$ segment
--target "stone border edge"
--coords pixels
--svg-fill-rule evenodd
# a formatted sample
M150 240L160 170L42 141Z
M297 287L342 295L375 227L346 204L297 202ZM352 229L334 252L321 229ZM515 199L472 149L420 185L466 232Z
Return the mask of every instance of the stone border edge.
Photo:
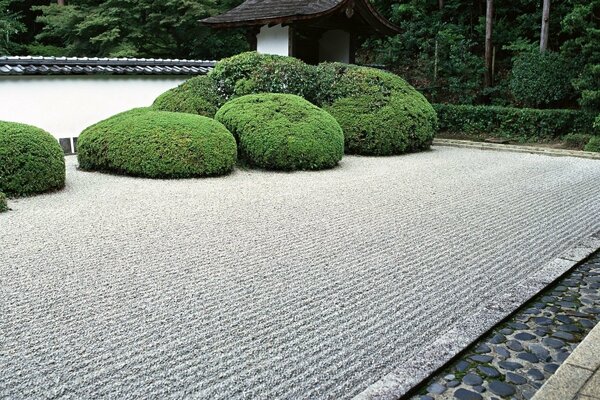
M451 326L428 347L407 364L399 366L357 395L352 399L357 400L393 400L404 399L416 394L416 390L432 376L437 374L458 359L473 344L489 333L499 324L504 322L520 310L522 306L539 294L546 288L559 280L580 264L584 262L600 249L600 230L590 236L582 240L553 260L547 263L538 271L519 284L510 294L506 294L483 305L464 322ZM402 376L410 378L406 381Z
M433 144L435 146L441 146L465 148L510 152L545 155L549 156L566 157L575 157L600 160L600 153L581 151L575 150L557 149L512 145L470 141L466 140L444 139L434 139Z

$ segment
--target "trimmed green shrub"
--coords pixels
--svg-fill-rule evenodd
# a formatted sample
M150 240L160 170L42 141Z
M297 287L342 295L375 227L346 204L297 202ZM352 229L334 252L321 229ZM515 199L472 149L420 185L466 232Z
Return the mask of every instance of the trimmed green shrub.
M548 51L543 53L536 51L523 53L516 57L513 62L512 74L510 80L510 87L514 97L519 103L529 107L537 107L550 105L573 99L575 94L571 81L574 77L573 74L574 68L558 53Z
M228 99L249 94L266 93L281 93L294 94L302 97L314 103L316 83L315 76L315 68L295 58L273 55L260 54L256 52L246 52L220 61L208 76L215 81L219 91Z
M585 151L594 152L600 152L600 136L592 136L589 141L584 148Z
M257 94L240 97L227 102L217 113L215 118L226 126L235 136L238 142L240 157L251 165L267 169L286 170L308 169L313 170L333 167L342 159L344 148L344 137L341 127L330 114L298 96L286 94Z
M347 153L370 155L391 155L428 149L431 144L437 128L437 119L435 111L423 95L395 74L371 68L352 66L336 63L319 65L318 72L320 87L318 93L319 100L325 104L324 109L331 113L342 126L345 137L345 148Z
M488 135L502 137L522 141L557 140L570 133L592 134L594 115L586 112L575 110L546 110L504 107L436 104L435 108L439 119L440 131L453 134L475 135Z
M148 108L138 108L116 115L89 127L82 132L78 140L78 158L81 169L104 171L153 178L181 178L224 174L232 170L236 161L237 153L235 139L223 125L212 119L196 115L152 110Z
M573 133L567 135L562 138L568 148L582 150L589 141L592 135L587 134Z
M25 124L0 121L0 191L10 196L24 196L59 189L65 186L65 163L63 151L57 140L45 131L39 128Z
M6 196L4 193L0 192L0 213L8 210L8 208Z
M212 118L224 101L223 97L218 93L217 88L213 80L206 76L197 76L186 81L177 87L169 90L159 96L153 103L152 108L156 110L174 112L178 112L196 114Z

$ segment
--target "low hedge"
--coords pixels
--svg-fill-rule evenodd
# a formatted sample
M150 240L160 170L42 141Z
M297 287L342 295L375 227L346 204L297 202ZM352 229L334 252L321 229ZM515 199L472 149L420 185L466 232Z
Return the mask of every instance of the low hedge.
M227 102L217 113L215 118L226 126L235 136L238 142L240 157L251 165L267 169L286 170L306 169L310 170L334 167L343 158L344 146L344 137L341 127L330 114L298 96L287 94L257 94L240 97Z
M600 136L593 136L589 141L584 148L585 151L594 152L600 152Z
M212 119L197 115L159 111L146 108L140 108L121 113L93 125L82 132L78 140L78 158L81 169L104 171L153 178L180 178L217 175L231 171L235 164L237 155L235 140L232 135L223 125Z
M152 108L156 110L174 112L178 112L196 114L209 117L213 117L220 106L224 103L224 99L218 92L215 82L207 76L197 76L186 81L177 87L169 90L159 96L153 103Z
M437 128L437 118L434 110L425 97L401 78L391 73L371 68L352 66L337 64L325 64L319 67L321 85L319 96L325 104L324 109L331 113L342 126L345 137L345 149L347 153L355 154L384 156L424 150L430 147Z
M452 105L440 104L435 104L434 107L437 112L441 131L453 134L478 135L489 135L527 141L558 139L570 133L592 134L594 116L587 112L575 110L546 110L489 106Z
M8 210L8 208L6 196L4 193L0 192L0 213Z
M0 191L9 196L22 196L60 189L65 186L65 163L63 151L57 140L47 132L37 127L19 123L0 121Z

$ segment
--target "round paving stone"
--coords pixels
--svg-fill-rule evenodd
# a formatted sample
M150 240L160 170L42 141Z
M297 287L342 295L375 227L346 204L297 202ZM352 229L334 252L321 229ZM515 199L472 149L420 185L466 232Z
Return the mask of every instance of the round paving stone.
M526 383L527 382L526 378L520 375L511 372L507 372L506 377L506 382L511 383L518 385L521 385Z
M509 340L506 344L509 349L515 351L522 351L523 349L523 347L520 342L519 342L515 340Z
M501 376L500 375L499 371L492 367L480 365L480 366L477 367L478 370L488 377L493 377L491 378L497 377Z
M538 363L539 361L538 357L534 354L525 352L521 353L519 353L517 357L526 361L528 361L532 363Z
M503 347L497 346L495 349L496 354L500 357L505 359L510 357L510 353L507 349Z
M451 380L453 381L449 381L446 383L447 387L452 388L453 388L459 385L460 383L460 382L456 380Z
M528 341L536 339L536 336L526 332L521 332L514 335L515 339L520 340Z
M504 369L513 371L520 368L523 368L523 365L519 363L510 361L502 361L498 363L500 367Z
M491 349L488 345L484 344L482 344L476 348L475 351L476 353L481 354L488 353L492 350Z
M557 328L560 331L569 332L574 333L581 332L581 328L578 327L578 326L571 324L565 324L567 325L562 325Z
M492 356L484 355L474 355L470 357L470 359L476 362L485 363L487 363L493 360L493 358Z
M450 381L455 379L455 375L453 374L447 374L449 375L445 375L444 378L446 381Z
M544 374L540 371L537 369L533 368L528 371L528 375L532 377L535 380L543 380L544 378Z
M478 375L472 373L468 373L463 377L462 382L467 385L474 386L480 385L483 383L483 379Z
M559 315L555 317L557 320L563 323L568 324L572 323L572 319L565 315Z
M558 364L551 363L545 365L544 368L545 371L551 373L551 374L555 373L559 366Z
M563 340L552 338L546 338L542 340L543 344L544 344L552 348L557 349L561 348L561 347L565 346L565 342L561 341Z
M537 344L529 344L528 347L529 351L536 355L540 361L546 361L549 357L549 351L541 345Z
M570 353L571 352L565 351L561 351L563 352L559 352L554 356L555 360L561 363L563 362L569 357Z
M479 393L473 392L462 388L458 388L454 393L454 397L457 399L462 400L482 400L483 398Z
M504 335L509 335L513 333L513 330L509 328L504 328L499 331L499 332Z
M506 342L506 338L504 335L500 334L495 334L489 341L490 343L495 344L499 344L504 342L505 340Z
M459 372L463 372L467 370L469 367L469 363L463 360L459 361L455 364L454 369Z
M574 335L570 334L571 333L560 331L558 331L552 334L552 336L556 338L562 339L568 341L574 341L575 339Z
M434 383L428 387L427 390L430 393L436 394L440 394L444 393L447 389L445 386L438 383Z
M484 386L478 385L480 386L475 386L474 385L473 390L477 392L482 393L486 391L486 388Z
M595 326L595 322L591 321L587 319L582 319L579 321L583 327L587 329L591 329Z
M517 330L524 330L529 329L529 326L523 323L519 322L513 322L509 324L510 327Z
M541 325L550 325L553 323L552 319L545 317L534 317L533 320L536 324Z
M424 395L420 397L420 400L434 400L434 398L430 396L426 395Z
M495 394L496 394L502 397L506 397L515 394L515 389L512 385L502 382L494 380L489 382L488 386L490 390L491 391Z

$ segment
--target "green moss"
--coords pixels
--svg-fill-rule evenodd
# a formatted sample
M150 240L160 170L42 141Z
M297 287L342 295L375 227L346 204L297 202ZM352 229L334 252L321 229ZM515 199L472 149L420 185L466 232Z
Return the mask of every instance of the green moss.
M8 210L8 208L6 196L4 193L0 192L0 213Z
M593 136L589 141L584 148L585 151L594 152L600 152L600 136Z
M158 97L153 103L152 108L156 110L174 112L178 112L196 114L209 117L213 117L218 109L225 100L219 94L216 86L213 80L206 76L197 76L186 81L177 87L169 90Z
M81 169L104 171L154 178L179 178L218 175L231 171L236 161L237 153L235 140L230 132L221 124L209 118L196 115L160 111L144 108L140 108L121 113L93 125L82 132L78 140L78 158Z
M429 102L418 92L398 76L384 71L364 67L348 66L341 64L327 64L320 67L321 72L319 76L323 81L320 97L325 104L324 108L332 114L344 129L346 153L369 155L391 155L428 149L431 144L437 128L437 119L436 114Z
M42 129L28 125L17 123L0 121L0 191L10 196L19 196L35 194L62 188L65 183L65 164L63 151L56 139Z
M331 168L343 158L344 137L340 126L331 115L298 96L286 94L259 94L245 96L229 101L217 113L215 118L224 124L235 136L238 141L240 157L251 165L269 169L286 170Z

